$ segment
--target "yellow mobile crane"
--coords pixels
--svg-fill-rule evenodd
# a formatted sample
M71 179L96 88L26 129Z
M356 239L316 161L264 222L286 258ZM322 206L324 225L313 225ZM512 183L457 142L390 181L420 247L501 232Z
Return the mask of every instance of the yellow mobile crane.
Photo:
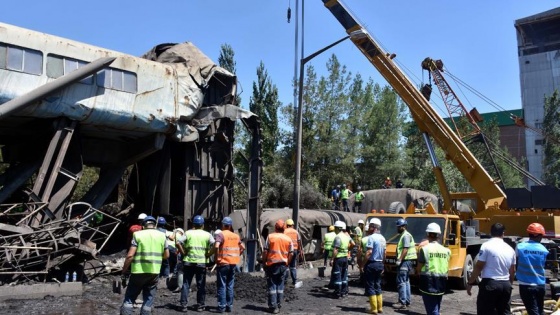
M555 216L550 212L539 210L516 211L508 208L506 194L486 171L458 136L431 106L429 102L393 61L395 54L386 53L367 31L339 0L323 0L324 4L344 28L352 41L406 103L416 124L422 133L429 150L435 174L444 202L444 210L452 214L439 214L432 210L419 213L410 207L406 214L368 214L368 220L375 216L382 221L382 233L387 240L387 251L386 272L395 272L396 245L398 241L395 224L396 218L405 218L408 222L408 229L418 242L425 236L425 227L432 222L438 223L443 228L443 242L452 252L449 271L449 278L457 280L459 288L464 288L481 245L486 239L483 234L489 234L490 226L495 222L505 223L509 235L525 236L526 225L531 222L539 222L545 226L549 237L560 236L560 216ZM446 158L454 164L473 188L474 192L451 193L447 188L442 172L432 147L430 137L443 149ZM551 267L556 268L557 264L556 245L552 242ZM470 205L470 212L461 212L456 209L459 200Z

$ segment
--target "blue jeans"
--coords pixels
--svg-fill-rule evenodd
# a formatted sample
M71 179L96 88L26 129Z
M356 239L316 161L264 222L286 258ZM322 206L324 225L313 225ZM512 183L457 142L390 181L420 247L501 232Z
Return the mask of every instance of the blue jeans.
M205 305L206 286L205 288L206 280L206 267L188 264L184 262L185 265L183 269L184 278L182 286L180 302L181 306L186 307L188 303L188 299L189 289L192 282L192 278L196 276L197 294L197 303L200 307Z
M348 212L350 212L348 201L348 199L342 199L342 205L343 211Z
M397 275L397 284L398 290L399 302L404 305L410 305L411 297L411 290L409 278L409 273L413 268L413 262L409 260L404 260L406 261L402 261Z
M545 287L544 285L536 286L523 285L519 285L520 295L528 315L540 315L544 314L544 307Z
M217 267L217 294L218 306L219 310L224 310L227 308L231 310L233 306L234 294L234 285L236 269L236 265L223 265Z
M299 250L294 250L293 252L293 256L292 260L289 265L289 268L292 281L292 284L294 284L294 286L297 281L297 265L299 253Z
M121 315L130 315L134 313L133 304L141 291L143 295L143 302L141 310L141 314L151 314L151 311L157 289L157 285L159 277L158 274L131 274L128 286L126 290L124 300L120 312Z
M335 258L333 269L335 292L341 297L348 294L348 258L346 257Z
M381 284L382 278L382 273L384 269L383 262L370 262L368 261L364 269L366 295L369 296L379 295L382 294Z
M269 266L266 271L268 292L268 306L271 308L280 308L283 301L284 291L284 282L286 275L287 270L287 266L282 264L274 264L276 265Z
M441 303L443 295L435 295L423 294L422 296L426 312L427 315L440 315L441 311Z

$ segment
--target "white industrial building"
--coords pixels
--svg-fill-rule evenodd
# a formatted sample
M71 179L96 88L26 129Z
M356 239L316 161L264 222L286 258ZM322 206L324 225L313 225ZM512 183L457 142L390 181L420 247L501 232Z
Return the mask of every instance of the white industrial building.
M530 126L542 129L544 114L544 98L550 96L556 88L560 90L560 7L517 20L515 24L517 35L522 103L524 114L525 123ZM543 145L543 136L528 130L525 132L526 154L529 172L541 180L543 173L544 150Z

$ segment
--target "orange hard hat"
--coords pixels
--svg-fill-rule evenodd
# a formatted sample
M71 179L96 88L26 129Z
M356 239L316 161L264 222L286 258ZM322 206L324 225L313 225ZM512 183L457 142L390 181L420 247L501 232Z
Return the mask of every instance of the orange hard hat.
M539 223L532 223L528 226L527 231L528 233L534 235L545 235L545 230L543 226Z
M275 229L279 230L283 230L285 226L284 220L280 219L276 221L275 225Z

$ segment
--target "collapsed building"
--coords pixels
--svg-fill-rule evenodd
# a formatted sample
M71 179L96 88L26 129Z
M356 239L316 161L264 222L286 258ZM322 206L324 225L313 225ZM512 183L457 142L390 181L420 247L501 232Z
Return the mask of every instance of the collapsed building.
M93 257L104 248L124 218L143 212L151 215L171 217L178 227L187 228L192 217L202 215L213 225L232 211L234 173L233 166L234 127L239 120L250 132L251 156L246 157L249 171L248 196L237 196L248 199L247 245L249 261L254 261L261 176L259 117L237 106L237 79L235 75L216 65L191 43L157 45L141 58L38 32L0 23L0 141L3 166L0 170L0 274L6 282L25 275L46 274L77 254ZM83 176L86 170L95 176ZM93 184L82 182L94 178Z

